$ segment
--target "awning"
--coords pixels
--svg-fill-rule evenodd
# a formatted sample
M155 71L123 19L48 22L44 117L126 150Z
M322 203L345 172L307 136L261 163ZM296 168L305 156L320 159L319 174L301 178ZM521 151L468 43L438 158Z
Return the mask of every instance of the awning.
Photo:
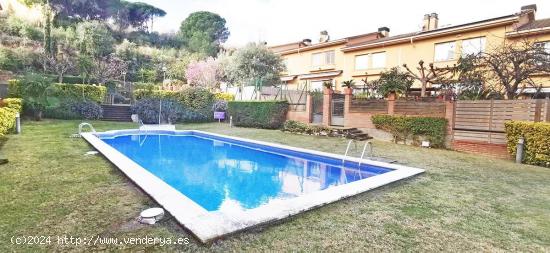
M333 71L316 73L300 75L299 78L302 79L312 79L323 78L334 77L339 75L343 72L340 70L338 71Z
M285 82L294 80L297 76L296 75L292 75L290 76L283 76L279 79L281 79L281 81Z

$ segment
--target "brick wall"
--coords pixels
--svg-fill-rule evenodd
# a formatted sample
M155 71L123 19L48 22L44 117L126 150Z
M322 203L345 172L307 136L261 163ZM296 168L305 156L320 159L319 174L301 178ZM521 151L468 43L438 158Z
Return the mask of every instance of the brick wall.
M291 120L298 121L305 123L310 123L310 117L307 111L295 111L289 110L287 114L287 120Z
M452 150L475 154L496 158L505 159L512 159L512 155L508 152L506 144L492 144L484 142L468 141L461 141L453 140L452 143Z

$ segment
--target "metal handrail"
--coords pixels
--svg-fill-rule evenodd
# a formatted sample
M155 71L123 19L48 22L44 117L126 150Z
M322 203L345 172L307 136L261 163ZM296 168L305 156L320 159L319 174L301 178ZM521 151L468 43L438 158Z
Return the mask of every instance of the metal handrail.
M369 141L367 141L364 146L362 152L360 160L358 166L360 170L360 167L361 163L364 158L364 157L367 147L369 147L369 154L371 154L367 157L372 157L373 151L373 146L371 142Z

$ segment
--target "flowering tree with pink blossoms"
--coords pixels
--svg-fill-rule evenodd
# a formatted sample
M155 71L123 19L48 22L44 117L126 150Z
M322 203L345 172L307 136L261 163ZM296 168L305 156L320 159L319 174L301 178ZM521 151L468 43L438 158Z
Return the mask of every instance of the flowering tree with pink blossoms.
M222 69L219 63L216 59L210 57L205 60L201 61L193 62L188 65L186 72L186 78L189 85L213 89L218 88L221 80L222 74Z

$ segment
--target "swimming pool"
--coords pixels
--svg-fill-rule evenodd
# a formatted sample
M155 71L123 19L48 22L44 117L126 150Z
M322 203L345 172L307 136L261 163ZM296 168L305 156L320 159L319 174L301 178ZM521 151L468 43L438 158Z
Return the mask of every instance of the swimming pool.
M197 131L155 131L121 130L94 134L86 133L83 137L177 219L183 225L204 242L253 226L287 217L291 215L395 181L421 173L423 170L399 165L349 158L321 152Z

